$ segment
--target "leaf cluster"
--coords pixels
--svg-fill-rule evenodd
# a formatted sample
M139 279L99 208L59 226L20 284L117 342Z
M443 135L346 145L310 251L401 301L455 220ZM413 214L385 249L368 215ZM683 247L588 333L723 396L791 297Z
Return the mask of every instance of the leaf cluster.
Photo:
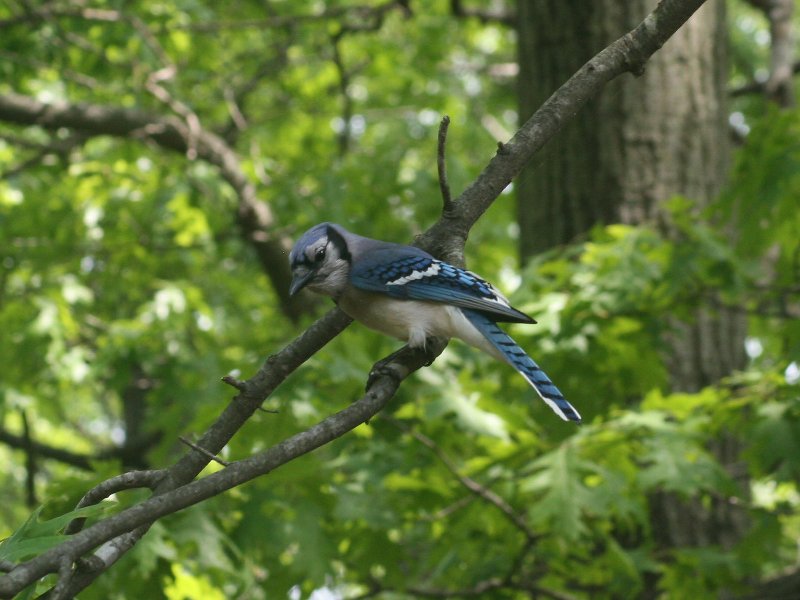
M557 422L514 371L453 343L432 367L406 382L385 416L262 479L155 524L139 545L81 597L308 597L322 589L339 596L403 597L484 590L485 597L515 598L552 592L587 598L626 597L657 587L666 597L711 597L792 564L799 529L800 405L796 376L798 348L798 116L743 105L752 130L736 161L730 187L706 214L697 214L690 199L672 198L667 213L677 233L666 237L656 225L599 227L586 239L517 267L511 195L505 193L473 231L467 249L469 267L496 283L540 325L510 330L587 418L581 429ZM4 126L0 126L0 294L1 428L43 442L78 453L94 467L91 473L39 457L36 469L24 468L25 451L1 447L0 559L17 561L58 541L85 489L133 464L163 466L183 451L176 437L202 431L229 399L217 380L232 369L249 373L302 327L285 318L236 224L237 197L213 166L134 140ZM513 59L513 34L500 25L452 20L446 2L430 2L410 20L399 10L388 11L376 31L357 30L361 12L381 3L337 2L307 2L237 2L236 21L262 25L234 28L226 3L190 2L93 3L94 9L124 16L111 22L67 16L4 28L1 88L47 99L131 106L161 114L178 114L146 88L153 73L174 65L177 75L160 85L237 150L244 170L283 228L293 234L320 220L333 220L375 237L407 242L437 216L440 206L435 175L435 127L441 114L452 116L448 162L454 192L471 180L515 122L513 88L504 70ZM227 460L248 456L308 426L357 397L372 361L396 347L392 341L352 326L278 390L267 405L278 413L259 413L221 453ZM669 393L661 339L676 317L692 315L697 307L747 312L754 350L746 371L696 393ZM666 546L656 506L665 495L684 506L719 511L734 505L751 520L750 534L737 545ZM748 442L736 462L744 476L734 478L711 450L731 435ZM113 500L122 508L138 493L124 492ZM153 37L132 34L143 22ZM31 499L46 506L29 516ZM32 477L35 498L23 492Z

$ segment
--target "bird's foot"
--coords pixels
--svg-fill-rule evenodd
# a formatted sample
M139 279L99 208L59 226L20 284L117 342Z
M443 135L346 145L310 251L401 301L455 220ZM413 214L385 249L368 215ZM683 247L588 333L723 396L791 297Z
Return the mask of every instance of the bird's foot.
M398 383L401 379L400 375L397 370L391 363L397 358L401 356L408 351L408 346L403 347L375 363L369 373L366 385L366 390L370 389L380 377L385 376L392 378Z
M421 362L424 366L430 366L446 344L446 340L430 338L423 347L411 347L406 345L374 364L368 376L366 387L367 391L382 376L390 377L398 384L408 373L408 363L417 363L416 369Z

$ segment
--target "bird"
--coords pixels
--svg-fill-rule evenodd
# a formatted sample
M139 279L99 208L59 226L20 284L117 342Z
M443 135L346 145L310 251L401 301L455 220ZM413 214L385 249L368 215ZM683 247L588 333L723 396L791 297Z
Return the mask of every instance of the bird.
M492 285L474 273L437 259L420 248L377 240L355 234L335 223L323 222L310 228L297 239L289 255L292 278L289 290L291 297L306 288L316 293L328 296L349 316L372 329L405 342L412 348L424 348L427 338L456 338L515 368L554 412L565 421L581 423L581 416L537 364L498 324L502 322L533 324L535 320L511 306L508 300Z

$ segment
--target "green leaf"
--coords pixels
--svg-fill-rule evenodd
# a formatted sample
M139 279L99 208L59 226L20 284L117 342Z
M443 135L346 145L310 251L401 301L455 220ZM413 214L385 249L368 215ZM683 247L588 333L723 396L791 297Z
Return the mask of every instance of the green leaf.
M534 474L521 481L521 490L535 493L538 499L529 507L528 515L536 523L549 529L566 542L572 542L589 532L584 519L586 511L591 507L593 495L591 490L581 480L586 474L594 471L594 465L581 459L574 444L562 444L560 447L544 455L533 463Z
M61 532L73 519L97 517L107 512L114 503L106 502L78 509L41 522L39 517L44 507L40 506L30 516L11 536L0 543L0 560L15 562L26 560L56 546L67 539Z

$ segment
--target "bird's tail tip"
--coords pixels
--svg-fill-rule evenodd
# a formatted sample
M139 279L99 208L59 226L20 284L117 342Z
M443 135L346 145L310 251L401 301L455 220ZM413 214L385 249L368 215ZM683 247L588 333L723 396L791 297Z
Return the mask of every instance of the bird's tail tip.
M562 397L558 403L540 393L540 395L545 401L562 420L574 423L578 425L582 424L582 417L574 407Z

